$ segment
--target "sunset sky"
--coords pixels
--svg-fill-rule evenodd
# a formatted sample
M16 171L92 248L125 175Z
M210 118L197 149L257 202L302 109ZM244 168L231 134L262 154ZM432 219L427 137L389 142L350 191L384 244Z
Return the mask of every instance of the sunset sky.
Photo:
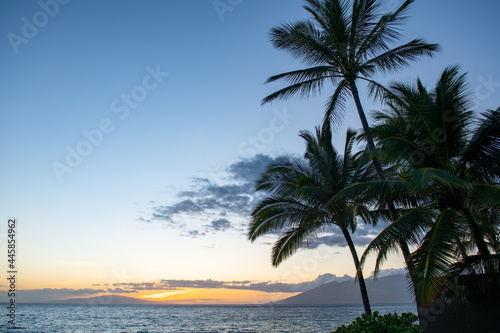
M272 26L308 17L301 0L78 1L58 0L23 1L7 0L0 3L0 56L2 88L0 92L0 213L1 274L7 275L6 238L8 217L18 217L18 285L20 301L39 301L94 296L104 293L183 303L267 303L355 273L352 259L340 233L333 229L275 269L269 264L273 236L265 237L252 244L245 235L255 197L251 186L260 171L276 156L303 153L304 144L298 136L300 130L313 130L322 120L327 93L302 101L296 99L260 106L262 98L284 86L280 83L264 85L264 81L271 75L306 67L286 54L273 48L267 37ZM398 79L409 81L419 75L426 86L432 87L446 66L460 64L468 79L478 112L500 107L499 24L500 5L495 1L416 0L405 28L403 42L420 37L443 48L436 58L421 60L403 72L378 78L382 83ZM353 104L348 103L344 126L334 135L334 145L341 149L347 127L361 128ZM359 253L381 228L361 227L354 236ZM360 89L366 112L380 108ZM398 269L404 266L400 256L392 256L384 267ZM401 4L402 0L383 0L382 11L389 11ZM373 270L373 260L366 264L366 276ZM3 281L0 290L7 290Z

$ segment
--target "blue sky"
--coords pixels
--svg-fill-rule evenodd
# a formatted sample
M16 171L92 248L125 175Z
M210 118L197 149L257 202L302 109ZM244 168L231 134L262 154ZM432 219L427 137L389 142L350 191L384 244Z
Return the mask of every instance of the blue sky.
M305 67L270 45L267 35L272 26L308 17L299 0L252 1L222 0L226 7L215 8L213 1L40 1L2 1L0 14L2 81L0 93L0 148L2 159L0 206L3 222L11 215L19 218L19 260L25 288L86 288L109 281L140 283L162 279L283 280L298 282L313 280L320 274L352 275L353 268L345 247L334 246L331 259L318 261L317 267L302 274L284 274L311 258L315 250L303 251L276 270L269 265L270 240L251 245L243 235L247 219L245 213L215 205L199 213L182 211L175 222L151 219L157 209L173 207L187 198L179 194L195 190L200 199L237 185L236 194L250 199L244 172L234 168L242 163L250 167L279 154L300 154L305 146L297 134L302 129L312 130L321 122L327 93L305 101L292 100L261 106L261 98L281 87L281 83L264 85L267 76ZM500 5L495 2L442 1L420 0L413 5L408 22L404 27L404 41L419 37L442 46L442 52L432 59L423 59L404 71L379 78L383 83L393 79L412 80L418 75L427 86L432 86L446 66L460 64L466 73L479 111L500 106L500 70L498 64L500 23L497 19ZM67 164L68 151L81 149L85 153L69 172L54 172L54 165ZM346 127L360 127L356 114L351 112L334 139L337 147L341 147ZM382 10L392 10L403 1L383 1ZM365 109L369 111L379 107L362 94ZM401 261L395 258L387 267L402 267ZM90 133L95 143L90 145L85 133ZM6 227L0 230L4 241Z

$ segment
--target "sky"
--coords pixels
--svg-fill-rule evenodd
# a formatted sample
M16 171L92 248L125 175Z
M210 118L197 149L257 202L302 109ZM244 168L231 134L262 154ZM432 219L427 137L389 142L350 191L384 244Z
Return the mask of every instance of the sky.
M261 106L262 98L282 87L283 83L263 84L269 76L306 66L284 52L274 49L268 39L268 30L277 25L308 18L301 0L96 1L60 0L21 1L7 0L0 3L0 83L0 150L1 154L0 229L1 252L6 253L7 218L17 217L17 287L20 299L38 301L91 296L107 293L181 303L262 303L290 296L320 284L354 275L354 264L340 234L332 229L275 269L270 265L270 252L275 236L266 236L252 243L246 238L250 210L257 200L252 188L256 177L274 157L303 154L304 144L297 134L302 130L312 130L321 123L329 86L322 94L305 100L294 99ZM418 75L426 86L432 87L446 66L459 64L467 76L477 113L500 106L500 70L498 64L500 23L497 18L500 5L492 1L416 0L405 25L403 43L417 37L441 45L442 51L433 58L423 59L402 71L377 77L382 84L397 80L412 82ZM347 103L344 125L334 134L334 145L341 149L347 127L361 128L353 103ZM359 254L380 229L363 226L353 235ZM370 99L360 86L361 96L367 113L383 107ZM393 254L383 268L399 270L404 260ZM382 12L394 10L402 0L382 1ZM1 274L7 274L7 259L0 261ZM373 268L373 259L364 267L368 276Z

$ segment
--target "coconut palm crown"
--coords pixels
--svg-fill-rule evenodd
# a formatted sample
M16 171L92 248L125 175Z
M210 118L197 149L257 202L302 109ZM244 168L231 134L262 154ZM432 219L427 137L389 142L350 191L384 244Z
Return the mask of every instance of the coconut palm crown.
M353 96L362 125L367 137L368 146L372 151L374 147L372 138L369 134L369 126L361 104L357 87L357 80L365 80L373 90L380 90L380 85L371 78L377 73L400 69L423 56L432 56L438 49L438 45L426 43L423 39L415 39L405 44L394 47L390 47L401 38L399 26L405 21L408 9L413 0L408 0L392 13L380 14L381 4L376 0L356 0L352 1L340 0L306 0L305 9L311 14L313 19L282 25L271 30L270 40L276 48L288 51L292 56L299 59L311 67L284 73L270 77L267 82L286 80L290 85L264 98L263 104L279 99L284 99L297 95L306 97L322 90L325 83L333 83L335 88L327 103L325 121L339 123L342 119L346 97L349 91Z
M347 193L355 201L366 198L376 201L394 201L399 209L404 211L397 220L388 226L369 244L361 261L363 263L368 253L377 252L376 272L390 251L395 249L402 242L418 247L412 256L415 267L414 271L416 296L427 306L440 292L447 281L473 264L495 259L497 255L490 255L487 243L495 244L500 208L500 189L498 185L500 158L500 109L487 111L477 118L471 110L470 96L465 80L465 75L460 75L457 65L445 69L434 89L429 92L418 79L414 85L394 83L387 89L384 99L388 106L388 110L376 113L376 125L373 129L380 156L396 166L397 176L387 180L379 180L354 184L336 195L344 199ZM490 271L491 265L486 264L479 272Z
M317 235L329 227L336 226L340 228L353 257L356 269L359 265L358 256L350 232L354 232L356 228L358 215L367 222L373 222L373 217L364 205L348 205L345 200L332 200L333 196L343 188L370 174L364 165L355 163L355 159L351 152L356 132L348 130L343 157L339 155L332 146L331 129L327 126L316 130L316 136L306 131L300 133L307 143L305 158L281 158L270 164L267 169L259 178L256 185L257 191L265 192L265 197L260 201L252 213L252 221L249 228L248 235L249 239L253 241L265 234L279 232L280 236L272 248L272 266L277 266L300 248L308 245ZM358 273L358 278L365 312L370 314L371 310L362 273Z

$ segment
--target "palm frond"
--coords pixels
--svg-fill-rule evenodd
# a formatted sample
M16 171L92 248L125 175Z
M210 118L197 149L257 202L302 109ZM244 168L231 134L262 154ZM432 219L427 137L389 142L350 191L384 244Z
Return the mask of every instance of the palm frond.
M315 25L310 21L300 21L295 23L282 25L271 29L270 34L270 42L278 49L282 49L287 51L294 57L301 60L308 65L322 65L328 63L332 58L336 58L336 54L331 52L331 51L323 42L323 34L321 30L316 29Z
M366 38L360 44L357 54L356 62L362 62L368 55L374 55L389 50L389 45L397 41L402 37L399 26L407 19L406 15L411 4L415 0L408 0L400 6L396 11L381 16L377 22L372 21L366 28L371 30L366 34Z
M417 296L421 301L424 306L429 305L440 292L444 284L450 276L450 268L455 259L455 243L457 220L458 218L455 212L448 210L444 210L438 217L430 230L425 236L421 245L412 255L415 266L414 273L416 277L415 289L418 294Z
M411 62L415 61L420 57L425 56L432 57L435 51L439 50L438 44L429 44L420 39L415 39L405 44L389 50L375 57L370 59L363 63L362 67L370 69L372 66L379 71L383 72L397 70L406 66Z
M374 275L377 275L383 262L384 262L388 254L396 250L400 242L404 242L413 245L417 244L423 233L430 227L434 212L427 207L421 206L409 211L390 224L375 238L371 242L367 247L360 261L361 268L364 264L368 255L373 252L377 252L377 256Z
M297 227L288 229L282 233L280 238L273 245L271 257L271 262L274 267L278 267L281 263L292 255L306 243L311 240L317 237L318 230L322 230L323 226L320 222L315 224L305 226L301 225Z
M346 80L343 78L336 88L334 94L329 97L326 106L325 115L323 119L324 124L328 123L336 126L340 125L344 118L346 97L348 89L348 85Z
M298 226L303 221L322 221L330 214L320 208L322 207L311 206L307 201L296 198L268 197L260 202L252 212L252 220L249 227L247 235L250 240L254 241L259 237L268 233L279 231L285 228L292 228Z
M259 177L256 182L256 190L265 192L272 195L289 196L293 196L297 189L297 181L302 176L311 173L311 171L307 164L301 159L288 157L281 157L269 164L267 168Z
M477 184L473 186L471 198L471 204L478 209L483 209L489 207L497 210L500 209L500 186L487 184Z
M490 110L482 114L483 118L474 133L461 158L461 163L462 173L465 172L465 168L469 166L480 174L482 174L494 179L498 179L500 176L500 107L494 111Z
M402 176L405 180L406 185L414 192L427 192L435 190L436 187L452 190L467 184L465 180L455 175L439 169L433 168L421 168L417 169L412 169L408 171Z
M296 95L300 97L308 97L321 91L326 80L332 80L341 79L342 76L329 73L325 67L318 67L309 69L285 73L271 77L266 82L271 82L280 79L286 79L294 83L269 95L262 100L261 105L266 104L278 99L286 99Z

